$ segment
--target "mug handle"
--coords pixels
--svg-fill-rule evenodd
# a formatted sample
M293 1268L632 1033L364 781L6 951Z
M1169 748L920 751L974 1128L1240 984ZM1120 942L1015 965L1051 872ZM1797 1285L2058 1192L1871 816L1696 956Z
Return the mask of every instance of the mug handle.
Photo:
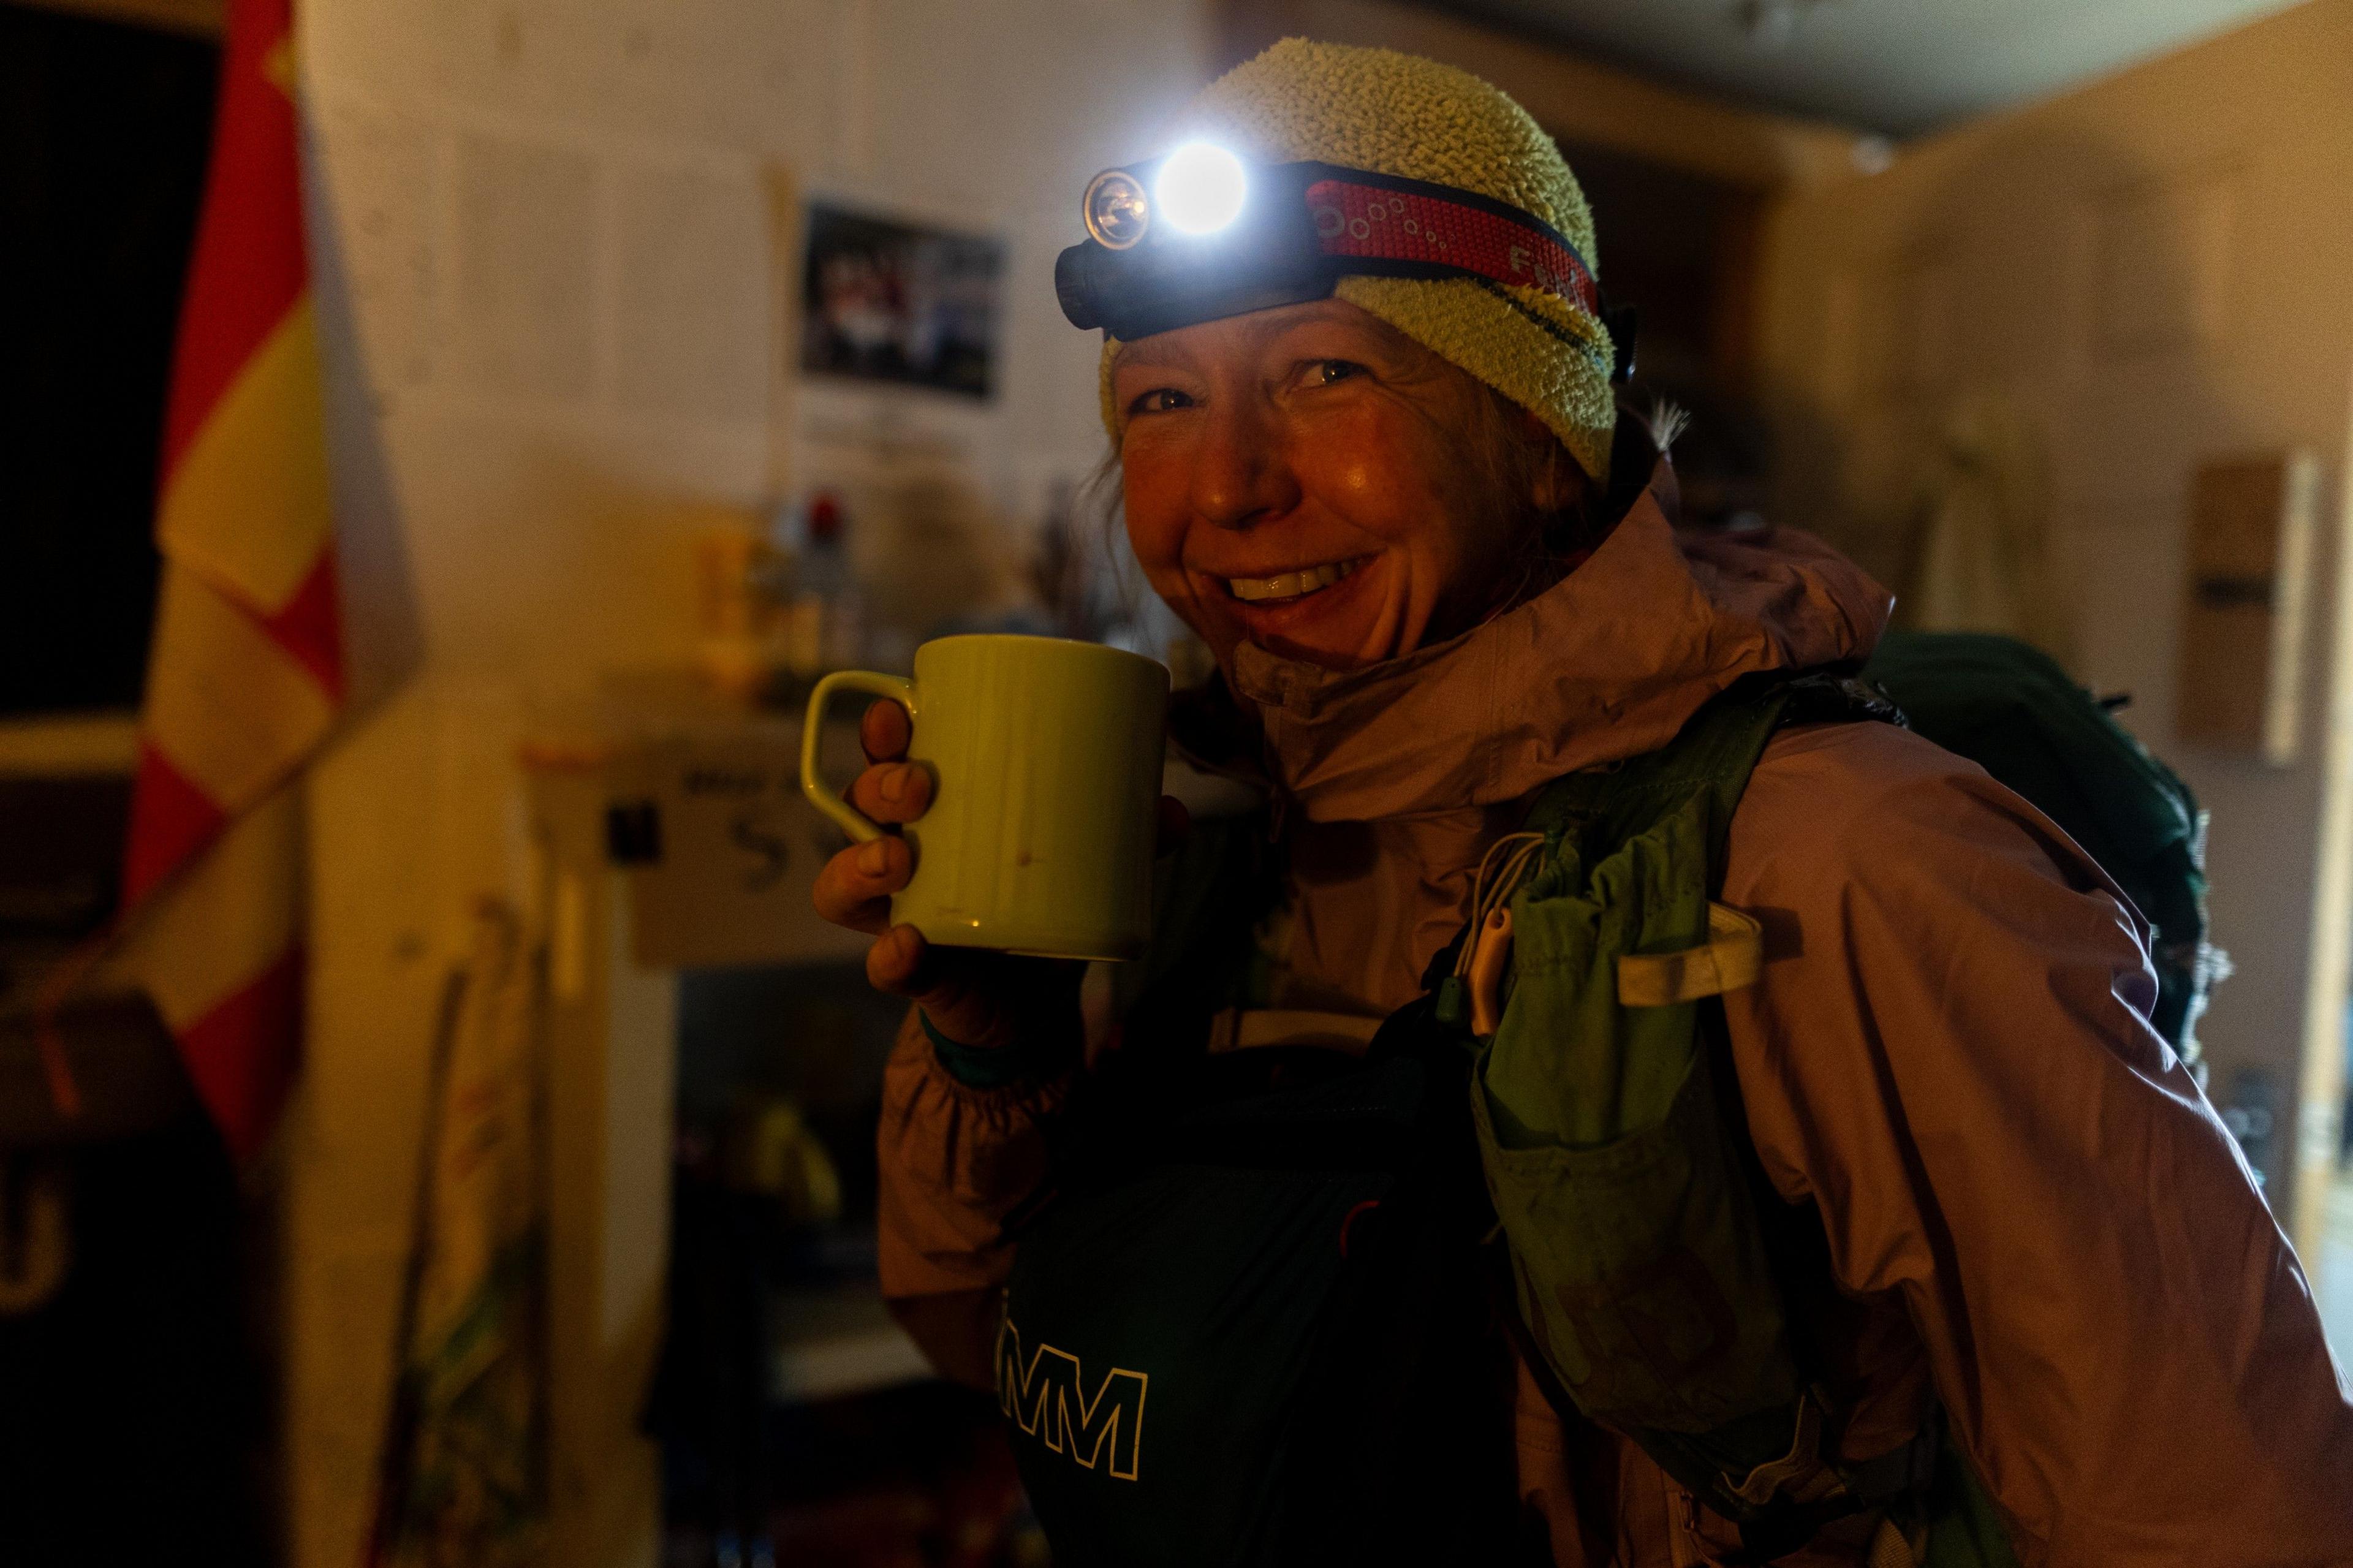
M807 801L857 842L870 842L883 836L883 830L849 805L822 780L819 770L819 743L825 707L830 697L838 690L860 691L898 701L913 719L916 710L913 682L895 676L850 669L828 674L818 680L809 695L803 721L800 773L801 787Z

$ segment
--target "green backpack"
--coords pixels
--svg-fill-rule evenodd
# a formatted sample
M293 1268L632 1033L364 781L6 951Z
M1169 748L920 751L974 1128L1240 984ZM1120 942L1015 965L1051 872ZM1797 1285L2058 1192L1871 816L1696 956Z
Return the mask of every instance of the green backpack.
M2206 815L2185 783L2113 720L2114 700L2096 700L2048 656L2018 639L1987 633L1888 633L1864 670L1864 678L1888 694L1915 732L1971 761L2034 805L2087 852L2130 898L2152 928L2151 956L2160 986L2152 1023L2184 1061L2197 1067L2200 1054L2195 1030L2212 983L2229 973L2227 960L2207 942Z
M1709 705L1662 752L1562 779L1545 791L1472 916L1510 909L1513 957L1484 1018L1474 1018L1475 928L1431 963L1425 997L1391 1017L1363 1058L1289 1047L1204 1057L1211 1016L1247 987L1248 921L1276 889L1261 818L1204 826L1166 869L1152 956L1126 972L1124 1047L1064 1118L1051 1183L1018 1217L998 1378L1025 1482L1060 1559L1070 1563L1343 1562L1402 1550L1423 1562L1543 1562L1541 1543L1491 1486L1510 1462L1475 1439L1496 1394L1478 1347L1508 1336L1556 1405L1627 1435L1743 1535L1746 1561L1772 1562L1860 1509L1880 1510L1928 1568L2000 1568L2015 1563L1988 1496L1932 1418L1912 1444L1860 1467L1830 1461L1842 1412L1814 1377L1809 1326L1836 1313L1820 1219L1771 1192L1747 1137L1715 996L1757 960L1736 913L1713 907L1730 816L1769 736L1788 722L1894 717L1866 687L1822 676L1746 680ZM2042 751L1997 723L2015 751L2076 758L2072 769L2008 770L2013 778L2076 777L2096 797L2122 756L2133 788L2170 782L2081 691L2036 687ZM1897 679L1908 692L1969 691L1967 674L1940 689L1936 644L1905 644Z
M1981 1489L1931 1421L1912 1443L1862 1465L1831 1459L1844 1411L1817 1379L1808 1326L1838 1314L1819 1218L1778 1200L1757 1163L1730 1063L1719 994L1753 980L1761 952L1754 922L1715 903L1731 816L1770 734L1788 722L1894 716L1866 688L1821 677L1743 684L1701 710L1667 749L1618 766L1569 775L1544 792L1529 821L1531 872L1517 886L1474 898L1474 924L1495 904L1510 910L1509 992L1495 1027L1473 1045L1472 1107L1491 1199L1510 1247L1516 1312L1534 1370L1554 1401L1631 1438L1710 1509L1739 1525L1748 1560L1767 1563L1801 1546L1829 1521L1867 1508L1882 1511L1921 1563L1947 1568L2013 1562ZM1442 1015L1463 1006L1441 994Z
M1884 691L1915 731L1974 761L2035 805L2094 857L2150 921L2161 994L2153 1022L2185 1059L2195 1059L2194 1026L2221 961L2206 944L2203 817L2189 790L2044 655L2017 640L1979 634L1894 635L1846 694L1850 714L1822 711L1823 681L1801 680L1712 703L1666 750L1620 767L1572 775L1546 792L1527 826L1543 836L1535 873L1513 897L1512 1002L1477 1053L1472 1103L1491 1192L1512 1246L1519 1312L1542 1363L1579 1411L1634 1438L1768 1557L1810 1531L1810 1515L1862 1499L1885 1507L1926 1564L2005 1563L2012 1560L1988 1499L1956 1455L1901 1451L1859 1469L1824 1464L1822 1436L1839 1415L1827 1396L1809 1387L1798 1321L1833 1313L1818 1224L1777 1201L1755 1164L1711 994L1744 983L1740 915L1711 906L1732 813L1770 732L1806 717L1859 717Z

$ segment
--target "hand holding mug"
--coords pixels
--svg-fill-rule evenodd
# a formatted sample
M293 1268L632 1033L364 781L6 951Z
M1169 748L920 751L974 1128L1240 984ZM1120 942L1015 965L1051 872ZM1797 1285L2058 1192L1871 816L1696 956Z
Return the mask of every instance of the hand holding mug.
M812 898L818 913L827 921L877 936L864 961L869 983L881 992L906 996L923 1007L935 1028L954 1040L978 1046L1008 1046L1026 1030L1076 1028L1079 963L968 949L932 948L913 924L890 924L892 898L906 887L913 872L914 854L904 836L885 834L840 850L818 871ZM902 826L918 821L932 802L932 775L922 764L905 760L913 727L901 704L885 698L869 707L860 723L860 742L869 764L853 782L847 798L856 811L877 825Z
M1158 795L1168 678L1157 662L1099 645L1017 635L941 638L918 649L913 680L855 670L827 676L812 692L804 728L802 781L807 798L858 841L822 868L814 897L825 918L879 936L868 957L869 980L881 989L915 997L939 1032L967 1045L1001 1045L1046 1022L1039 1009L1074 1024L1078 960L1138 957L1150 936L1151 865L1158 825L1174 805ZM844 688L879 696L860 725L868 764L843 800L817 773L818 741L827 699Z

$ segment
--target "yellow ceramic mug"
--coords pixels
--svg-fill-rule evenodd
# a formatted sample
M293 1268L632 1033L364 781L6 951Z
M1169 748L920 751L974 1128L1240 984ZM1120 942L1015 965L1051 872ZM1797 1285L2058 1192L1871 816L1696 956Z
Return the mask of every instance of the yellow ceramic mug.
M860 842L882 833L819 778L817 749L825 706L835 691L852 690L900 701L913 720L909 758L933 773L934 799L923 818L903 830L915 853L912 880L892 900L892 922L913 924L929 942L1072 958L1122 960L1139 957L1149 940L1156 806L1161 786L1168 674L1157 661L1101 645L1034 636L974 635L941 638L918 647L913 680L864 671L836 672L819 680L809 697L803 730L801 780L807 800Z

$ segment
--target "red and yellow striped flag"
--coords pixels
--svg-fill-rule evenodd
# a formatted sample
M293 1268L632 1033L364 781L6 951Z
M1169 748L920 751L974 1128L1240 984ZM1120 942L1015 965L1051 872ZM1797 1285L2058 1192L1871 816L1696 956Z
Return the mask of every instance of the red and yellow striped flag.
M130 963L176 1037L192 1079L235 1154L249 1157L265 1140L291 1085L298 1056L302 984L301 771L326 738L343 700L343 675L319 363L302 223L290 0L231 0L214 145L179 331L164 434L157 534L164 564L123 887Z

